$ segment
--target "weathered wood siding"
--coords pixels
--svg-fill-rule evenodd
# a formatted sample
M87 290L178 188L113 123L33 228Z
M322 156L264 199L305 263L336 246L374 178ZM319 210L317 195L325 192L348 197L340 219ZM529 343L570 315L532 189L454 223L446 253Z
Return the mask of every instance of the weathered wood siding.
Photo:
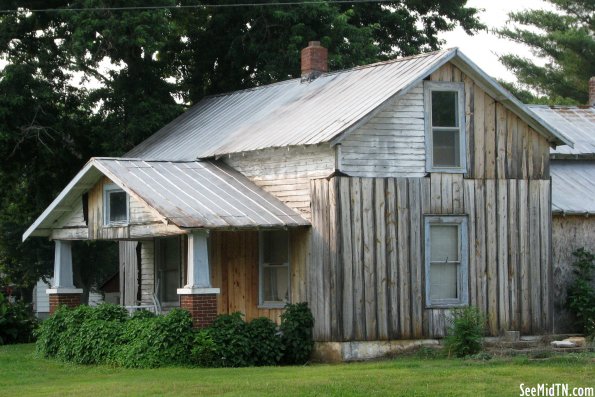
M473 179L549 179L549 146L547 140L489 95L470 78L452 64L446 64L430 76L431 81L460 82L464 83L467 171L465 177ZM420 177L425 175L424 99L422 82L402 98L389 103L378 113L359 129L348 136L341 143L339 169L347 175L365 177Z
M123 305L137 305L138 303L139 280L138 275L139 267L137 255L137 241L119 241L119 253L120 291L121 301Z
M340 157L340 168L342 172L354 176L414 177L421 177L425 175L424 118L423 83L420 83L404 96L387 104L384 109L377 114L363 126L348 136L341 142Z
M245 314L245 319L249 320L258 317L266 317L278 323L283 309L259 308L259 233L255 231L238 231L236 232L211 232L209 239L209 246L211 261L212 285L220 289L220 293L217 298L218 314L224 314L238 312ZM290 289L292 302L300 302L306 300L306 262L309 249L309 231L305 229L290 230Z
M140 247L140 257L141 261L140 265L141 281L141 285L140 289L141 295L141 304L146 305L152 305L153 303L152 296L155 291L155 245L154 240L143 240L139 241Z
M489 335L497 335L504 330L520 330L525 334L551 331L552 319L550 237L550 182L546 180L465 180L462 175L433 174L431 178L333 178L312 180L312 252L308 272L308 298L316 321L314 331L315 339L320 341L405 339L443 336L449 309L425 309L424 240L423 231L424 215L464 215L468 216L469 256L468 281L469 303L480 308L487 315Z
M103 213L103 205L104 185L112 183L106 176L89 191L88 198L88 235L89 239L139 239L160 236L182 234L185 232L172 225L167 225L150 209L143 203L133 197L129 197L129 203L130 217L128 226L104 226Z
M465 94L465 113L467 152L467 178L480 179L549 179L549 145L546 139L530 127L518 117L489 95L468 76L452 64L447 63L429 77L431 81L463 82Z
M578 332L574 323L574 319L565 307L567 296L568 287L575 278L572 265L576 258L571 254L577 249L583 247L591 252L595 253L595 218L582 216L571 216L553 215L552 236L553 273L554 285L554 332L558 333L573 332Z
M278 148L235 154L222 158L226 163L246 176L257 185L273 195L308 219L310 218L310 195L309 184L311 179L325 177L333 173L335 169L335 151L327 144L317 146Z

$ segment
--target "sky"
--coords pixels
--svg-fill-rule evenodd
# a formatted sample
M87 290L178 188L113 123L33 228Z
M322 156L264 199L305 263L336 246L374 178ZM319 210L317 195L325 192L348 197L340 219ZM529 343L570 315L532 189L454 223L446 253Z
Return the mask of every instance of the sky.
M515 81L514 75L498 61L498 55L512 53L532 58L531 54L526 46L498 37L494 34L485 31L470 37L460 27L450 32L443 33L439 36L446 41L445 48L457 47L468 57L487 73L493 77L507 81ZM480 20L488 26L488 30L503 27L508 19L507 14L512 11L520 11L528 9L552 9L552 5L541 0L469 0L466 5L484 10L479 15Z

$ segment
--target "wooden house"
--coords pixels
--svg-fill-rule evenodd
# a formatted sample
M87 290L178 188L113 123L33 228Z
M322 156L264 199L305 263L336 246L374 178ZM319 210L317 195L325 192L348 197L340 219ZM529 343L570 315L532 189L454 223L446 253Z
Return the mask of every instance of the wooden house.
M451 308L474 304L487 315L490 336L517 329L524 334L546 333L553 330L550 147L571 143L559 130L513 97L455 48L334 72L326 72L326 50L314 41L302 53L302 78L206 98L119 159L93 158L22 237L45 236L56 241L56 285L50 291L56 303L75 304L78 291L71 283L70 240L105 239L120 241L123 304L148 301L155 288L164 306L181 306L191 311L198 327L209 323L216 314L242 311L248 319L264 315L276 321L287 302L307 301L315 317L314 340L344 346L341 342L399 341L442 337Z
M566 308L567 292L569 285L575 277L572 265L575 260L572 253L582 247L595 253L595 107L595 78L590 79L590 103L586 106L544 106L540 105L530 106L532 110L563 133L574 142L574 147L562 146L551 150L552 206L553 223L552 228L552 261L554 301L554 333L577 332L574 320Z

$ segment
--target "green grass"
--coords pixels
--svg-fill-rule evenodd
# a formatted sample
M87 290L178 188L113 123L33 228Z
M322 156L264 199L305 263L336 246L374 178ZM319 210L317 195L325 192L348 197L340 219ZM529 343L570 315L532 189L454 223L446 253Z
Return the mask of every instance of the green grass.
M271 367L228 369L176 368L136 370L98 366L79 366L34 357L34 345L0 346L0 396L22 397L27 396L150 396L194 396L215 395L238 396L320 396L327 395L350 396L483 396L518 396L521 382L531 387L539 383L567 383L571 386L595 387L595 355L572 355L542 360L530 360L526 358L496 359L487 362L453 359L425 359L417 357L403 357L382 361L334 365L314 365L299 367Z

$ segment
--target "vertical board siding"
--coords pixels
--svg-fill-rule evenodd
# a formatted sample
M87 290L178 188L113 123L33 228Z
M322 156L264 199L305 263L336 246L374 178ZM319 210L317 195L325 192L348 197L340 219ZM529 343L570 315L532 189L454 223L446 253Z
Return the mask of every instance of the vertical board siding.
M259 317L266 317L279 324L283 310L275 308L259 308L259 233L255 231L216 231L209 234L209 246L211 266L211 282L213 287L220 288L220 293L217 297L217 308L218 314L227 314L235 312L240 312L244 314L247 321ZM308 300L306 293L308 280L306 263L309 251L310 237L309 231L305 229L292 229L289 234L290 242L290 293L292 302L300 302Z
M337 177L312 181L312 249L309 267L309 297L315 318L315 339L320 341L409 339L414 338L443 337L452 313L450 309L426 309L424 301L425 280L423 215L466 215L468 220L468 285L470 305L478 306L487 315L489 335L499 335L502 331L520 329L526 334L551 331L551 260L549 256L550 235L549 200L550 182L546 180L465 180L461 177L445 174L432 174L430 178L367 178Z
M140 262L141 270L141 304L152 305L153 303L152 296L155 292L155 257L154 240L145 240L138 242L141 246L140 248L141 264ZM133 254L136 261L136 246Z
M573 264L577 259L571 254L579 248L583 247L590 252L595 252L595 218L591 216L574 216L554 214L552 230L552 250L553 256L551 268L552 272L553 295L550 303L553 307L554 318L554 333L567 333L580 331L574 325L574 318L568 311L565 304L567 290L570 284L574 281L575 277ZM591 284L595 289L595 279Z

